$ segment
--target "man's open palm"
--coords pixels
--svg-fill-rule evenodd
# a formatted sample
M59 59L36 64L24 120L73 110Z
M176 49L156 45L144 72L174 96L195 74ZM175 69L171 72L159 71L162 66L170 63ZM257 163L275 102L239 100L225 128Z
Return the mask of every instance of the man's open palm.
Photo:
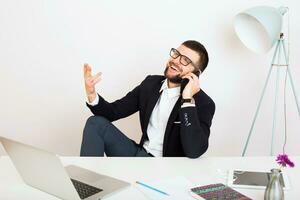
M92 74L92 70L90 66L86 63L83 68L84 74L85 85L86 93L88 97L91 96L95 97L96 95L95 86L101 79L101 75L102 73L100 72L93 76ZM92 99L94 99L93 97Z

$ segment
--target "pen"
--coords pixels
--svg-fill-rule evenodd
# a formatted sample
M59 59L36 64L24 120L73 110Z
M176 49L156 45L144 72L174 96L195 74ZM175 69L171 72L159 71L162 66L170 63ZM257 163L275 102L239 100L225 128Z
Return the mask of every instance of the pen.
M140 182L138 181L135 182L140 185L153 190L162 194L170 196L169 195L168 193L167 195L167 193L155 188L148 185Z

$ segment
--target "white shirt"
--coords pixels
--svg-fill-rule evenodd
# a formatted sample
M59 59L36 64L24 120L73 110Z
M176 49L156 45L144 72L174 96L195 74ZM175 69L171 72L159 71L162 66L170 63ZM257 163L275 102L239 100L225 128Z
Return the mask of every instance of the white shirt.
M164 81L163 85L161 87L160 92L162 92L160 97L157 102L152 112L147 129L147 134L149 139L150 140L145 142L143 146L146 150L146 151L150 153L156 157L161 157L162 155L163 144L164 136L168 120L171 112L180 95L180 87L170 88L168 88L167 81Z
M165 79L160 89L162 93L155 106L152 112L147 129L147 133L149 140L144 143L143 146L149 154L150 153L156 157L162 157L163 144L164 136L168 120L172 110L174 107L177 101L180 96L180 87L169 88L166 79ZM88 104L94 106L99 103L99 98L97 94L94 101L90 103L87 101ZM190 103L184 103L181 107L195 106L194 104Z

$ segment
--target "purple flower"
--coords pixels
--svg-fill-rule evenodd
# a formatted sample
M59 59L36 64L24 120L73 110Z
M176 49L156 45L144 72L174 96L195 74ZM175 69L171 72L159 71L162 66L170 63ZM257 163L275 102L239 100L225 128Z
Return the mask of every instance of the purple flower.
M289 159L287 154L279 154L277 157L276 162L277 160L277 163L283 167L286 167L287 164L289 167L294 167L294 163L290 160Z

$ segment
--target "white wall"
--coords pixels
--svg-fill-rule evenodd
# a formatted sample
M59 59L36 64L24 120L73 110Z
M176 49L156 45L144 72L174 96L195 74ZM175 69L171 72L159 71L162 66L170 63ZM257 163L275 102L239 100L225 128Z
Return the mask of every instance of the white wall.
M298 37L300 33L299 21L300 17L299 6L296 0L277 1L261 0L230 0L223 2L217 0L205 1L194 0L176 1L142 1L138 0L120 1L115 0L103 1L53 0L49 1L33 0L22 1L10 0L0 0L0 89L1 93L0 114L0 135L12 138L64 155L79 155L82 132L87 117L91 114L85 106L85 96L83 87L82 66L85 61L91 64L95 72L103 71L103 80L97 88L100 94L111 101L121 97L138 84L149 74L162 74L168 57L169 49L188 39L200 40L208 49L210 56L209 66L201 78L201 86L216 102L216 111L211 130L210 145L207 155L240 155L242 150L267 72L272 54L258 55L246 49L236 36L233 29L233 16L247 8L258 5L282 6L290 6L290 33L291 67L297 91L300 95L299 79L300 71L300 41ZM249 148L249 155L268 155L271 132L274 84L274 73L270 82L257 122ZM295 103L289 82L287 88L288 139L286 149L289 154L299 155L300 127ZM129 136L138 141L140 134L138 116L135 115L114 123ZM282 98L282 83L281 87L276 143L276 152L280 151L283 137ZM280 77L283 83L283 70Z

